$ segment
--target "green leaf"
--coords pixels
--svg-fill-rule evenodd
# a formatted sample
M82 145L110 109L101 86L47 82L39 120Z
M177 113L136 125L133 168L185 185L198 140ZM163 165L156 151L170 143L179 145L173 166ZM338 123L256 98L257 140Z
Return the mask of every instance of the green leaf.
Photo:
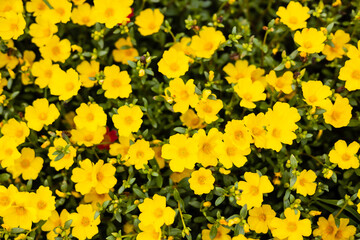
M71 225L73 220L71 219L65 222L64 227L65 229L69 229Z
M240 217L244 219L246 218L247 214L247 204L245 204L240 211Z
M116 220L120 223L122 222L122 218L120 212L121 211L116 211L116 213L114 215Z
M133 191L138 197L142 198L146 198L146 196L139 188L133 187Z
M216 237L217 233L217 227L215 223L211 228L210 233L210 239L214 239Z
M221 196L217 198L215 202L215 206L217 206L221 204L225 199L225 196Z
M58 161L62 159L65 155L62 151L60 154L58 154L54 160L54 161Z

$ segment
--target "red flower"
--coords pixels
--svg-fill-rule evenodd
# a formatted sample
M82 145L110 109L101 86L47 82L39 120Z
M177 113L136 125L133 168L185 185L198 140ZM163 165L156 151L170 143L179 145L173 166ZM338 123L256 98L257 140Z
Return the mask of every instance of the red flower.
M117 132L116 130L111 130L110 132L108 127L106 127L106 133L104 134L104 138L102 142L100 143L105 143L97 146L100 150L106 149L109 150L109 148L110 144L114 142L118 139Z

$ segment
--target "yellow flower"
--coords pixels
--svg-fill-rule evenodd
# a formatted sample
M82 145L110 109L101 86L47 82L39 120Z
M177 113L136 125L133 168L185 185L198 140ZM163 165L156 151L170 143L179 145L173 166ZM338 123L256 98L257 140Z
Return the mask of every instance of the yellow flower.
M104 111L102 107L95 103L85 104L86 103L81 103L80 108L79 106L76 110L76 115L73 120L76 125L77 128L80 129L85 128L91 131L95 131L96 130L100 127L106 126L107 116Z
M199 117L192 109L188 109L187 111L180 116L180 120L184 123L182 124L188 127L188 128L195 129L203 128L205 125L203 124L204 120L199 118Z
M355 59L360 58L360 39L357 44L357 47L354 46L350 44L346 44L346 46L345 46L347 49L348 50L347 55L350 59Z
M96 76L96 74L98 74L100 69L100 65L99 62L93 61L90 62L86 61L82 61L76 68L80 75L80 79L82 86L89 88L93 87L97 82L97 81L88 79L91 77L91 78L95 78Z
M286 8L285 8L281 6L276 13L280 18L280 21L286 25L292 30L294 30L304 28L307 26L307 19L311 16L307 13L311 10L307 7L303 7L299 2L290 1Z
M172 48L167 51L165 51L163 55L161 60L158 63L159 71L167 77L170 78L177 78L183 75L188 71L189 67L189 60L190 58L180 51L178 51Z
M130 140L133 140L133 138L131 135L127 137L121 136L119 136L119 142L121 143L114 143L110 145L109 154L112 156L116 156L121 155L121 160L125 161L126 160L128 159L128 152L130 145Z
M314 230L313 235L316 236L321 236L321 238L327 240L327 239L332 240L343 240L350 239L356 232L356 228L353 226L347 226L348 222L349 224L349 219L344 218L340 218L340 222L338 226L336 225L334 217L331 213L326 221L325 217L320 217L317 223L318 224L318 228Z
M350 40L350 35L346 33L342 30L338 30L335 32L335 36L334 34L331 34L331 40L334 45L334 47L333 47L329 45L325 45L324 49L323 49L322 53L326 55L326 59L329 61L331 61L335 59L336 58L341 58L345 53L344 48L346 45Z
M97 16L97 21L101 23L105 23L105 26L110 29L119 23L121 23L127 20L127 16L132 12L131 7L132 3L133 5L133 0L94 0L94 6L95 16Z
M317 29L313 28L304 28L301 32L297 31L294 36L294 41L300 46L298 49L299 52L302 52L310 54L313 53L317 53L321 52L324 48L324 42L326 39L326 37L322 31L318 31Z
M66 72L62 71L56 72L56 74L50 82L49 85L50 91L52 95L56 95L59 96L59 100L67 100L76 95L81 87L81 83L79 79L79 75L78 74L74 69L70 68Z
M12 39L16 40L19 36L23 34L26 24L25 20L22 14L23 13L18 13L11 11L12 12L7 12L3 14L2 13L2 17L0 17L0 25L2 26L0 30L0 37L4 40L8 40Z
M130 107L126 105L124 105L117 110L117 114L114 114L112 117L113 123L114 121L114 125L118 130L119 137L120 136L128 137L132 132L137 132L140 128L143 121L142 122L143 113L140 107L135 105Z
M180 172L174 172L170 175L170 179L175 183L179 183L182 179L187 178L189 178L191 174L192 170L188 169L184 169L184 171Z
M71 179L75 184L75 190L83 195L89 193L94 185L95 185L96 177L93 173L94 173L93 169L94 164L88 159L79 162L80 167L77 167L73 169Z
M60 114L58 110L54 104L49 104L48 100L44 98L40 98L42 99L37 99L34 101L32 106L27 106L25 109L25 118L28 122L27 124L29 128L30 128L36 131L40 131L43 127L45 124L46 126L51 124L58 118Z
M108 200L111 200L111 198L108 193L106 193L100 194L95 191L95 188L92 188L90 192L86 194L85 194L84 198L84 202L87 203L91 203L93 210L99 210L98 204L100 204L101 207L103 203Z
M193 169L198 159L198 149L193 147L197 145L197 141L193 138L189 138L184 135L180 134L175 134L169 138L169 144L163 145L162 152L162 157L171 160L169 164L170 168L173 172L182 172L185 168L189 169Z
M88 27L89 27L93 26L96 22L96 16L94 10L95 9L88 4L89 3L83 3L85 4L78 5L78 7L73 9L71 14L71 18L74 24L84 25Z
M32 12L34 16L38 16L40 15L49 9L48 7L43 0L31 0L27 2L26 3L26 8L27 12Z
M53 80L57 74L61 74L62 70L58 64L52 64L52 61L49 59L44 59L46 60L41 60L37 62L34 62L33 67L32 65L31 71L33 76L36 77L35 82L40 88L44 88L49 85L49 83L53 81Z
M12 204L15 200L16 193L18 193L18 189L12 184L7 188L1 184L0 189L0 216L4 216L4 212L9 208L13 205Z
M228 64L224 66L223 71L229 76L224 78L228 81L229 84L233 83L237 83L242 81L245 79L251 79L252 75L251 76L252 72L257 68L253 65L249 65L247 60L239 60L235 62L235 65L231 63L228 63Z
M56 210L51 211L51 215L44 224L41 228L43 231L47 231L49 232L47 235L47 239L55 239L62 230L60 229L61 227L63 228L66 222L70 219L70 215L66 209L63 209L60 215L60 217ZM70 229L67 229L66 232L67 236L70 232Z
M159 31L164 19L164 15L161 13L159 9L154 9L154 10L147 8L149 9L142 10L135 20L135 24L139 27L138 31L139 31L141 35L146 36L150 35Z
M21 175L24 180L28 180L30 179L35 180L37 177L43 166L43 159L40 157L35 157L35 152L33 149L24 147L26 148L22 148L21 153L21 157L15 160L14 163L13 167L8 168L12 173L14 179L20 176Z
M271 221L275 218L276 214L276 212L272 209L270 205L265 204L260 207L256 207L250 210L249 211L249 216L247 220L251 230L253 230L257 233L262 233L266 234L269 230Z
M302 195L306 197L308 195L313 195L315 192L317 185L317 184L315 181L317 177L314 171L310 170L303 170L297 178L295 183L293 187L296 191L297 193Z
M232 240L255 240L257 239L249 238L245 237L245 236L240 234L240 235L233 237Z
M144 165L147 165L148 161L154 158L155 154L155 153L150 147L150 146L149 142L143 139L139 140L138 140L133 144L129 147L128 154L129 158L127 161L129 164L134 165L136 169L145 169Z
M198 143L198 162L202 164L203 167L214 166L216 166L218 162L218 152L215 151L215 147L220 144L222 143L222 135L224 135L215 128L211 128L208 133L208 135L206 135L205 130L201 129L196 133L192 136Z
M242 191L240 199L236 201L238 205L243 206L247 203L247 209L251 209L253 207L260 207L263 201L263 194L273 192L274 188L267 176L262 176L260 177L258 173L245 172L244 177L246 181L242 181L238 182L238 189Z
M191 177L189 180L190 187L194 192L196 195L200 195L209 193L214 187L215 178L213 176L211 170L203 168L200 168L199 170L192 172Z
M2 16L6 13L11 12L22 13L23 11L23 2L20 0L8 0L6 1L1 1L0 4L0 16Z
M248 128L245 125L243 120L230 120L232 121L228 121L225 127L225 132L224 137L225 139L225 135L236 145L240 148L245 149L249 148L252 141L252 138Z
M211 57L222 43L224 43L226 40L222 32L221 31L217 31L214 27L209 27L203 26L205 27L202 27L198 35L193 36L192 38L190 48L194 49L196 57L205 58L211 58Z
M98 233L98 229L97 225L101 224L100 223L100 216L98 216L94 219L95 214L96 210L93 210L91 205L89 204L81 204L76 208L77 212L78 213L72 213L69 218L73 220L71 224L73 227L72 231L72 235L80 240L90 239L95 235Z
M334 149L330 151L329 156L330 163L331 162L337 164L342 169L348 169L352 168L357 169L359 166L359 161L356 155L360 147L360 144L356 142L355 141L350 144L347 146L346 142L343 140L339 140L334 144Z
M36 19L36 23L31 24L29 28L29 33L32 37L32 42L38 46L39 47L40 47L46 44L58 30L58 28L54 22L40 15Z
M240 106L243 107L251 109L255 108L256 106L253 102L261 101L266 99L266 95L264 92L265 88L261 82L257 81L254 82L249 78L240 81L234 86L234 90L237 94L242 100L240 102Z
M142 230L146 228L147 226L151 225L156 229L158 229L165 224L167 225L171 225L173 223L175 215L175 211L171 208L170 207L166 207L166 198L157 194L153 195L153 199L147 198L138 207L141 212L139 216L139 220L141 221L138 227Z
M217 232L215 238L211 239L210 236L210 229L212 228L212 224L208 224L208 229L203 229L202 232L202 240L231 240L231 238L228 234L230 231L231 230L222 226L220 226L217 228Z
M136 61L136 59L135 57L139 56L138 52L132 45L130 37L126 37L128 38L121 38L116 41L115 44L116 49L114 49L112 53L113 55L114 61L123 63L124 64L128 65L128 61Z
M33 205L31 200L33 195L27 192L18 192L14 194L14 199L11 206L4 211L3 214L3 222L11 228L15 228L19 227L24 229L29 230L31 229L32 223L36 218L36 210Z
M268 75L266 75L266 81L279 92L281 91L287 94L291 93L293 91L292 84L294 79L293 77L293 73L289 71L285 72L282 77L277 77L275 71L273 70L272 69Z
M41 55L44 59L49 59L53 61L54 62L59 62L64 63L66 59L70 56L71 49L71 45L69 40L67 39L60 40L59 36L54 35L47 41L46 41L45 45L40 47L40 51Z
M19 151L17 149L18 144L16 143L14 138L6 136L2 136L1 138L0 136L0 158L1 166L4 168L8 167L12 167L14 164L14 160L15 160L21 157L21 155Z
M50 5L54 8L53 9L49 9L47 10L43 13L47 19L51 19L56 22L59 23L57 22L67 23L70 19L72 6L71 2L70 2L66 0L48 0Z
M95 178L93 182L94 184L93 186L98 194L103 194L108 193L111 188L114 187L117 182L117 180L114 175L115 175L116 169L111 163L105 163L105 165L103 160L98 160L98 161L93 167L93 174L94 178Z
M92 146L98 144L100 144L104 138L104 136L106 132L106 127L100 127L94 131L91 131L85 128L79 129L75 129L71 130L71 136L72 134L71 140L77 143L79 146L83 144L87 147Z
M195 56L194 51L190 46L191 38L187 37L182 37L180 41L173 44L170 49L172 48L178 51L184 52L187 56Z
M49 187L40 186L37 190L36 193L31 199L32 203L36 210L36 218L35 222L42 220L47 220L55 209L55 198L56 197L52 196L52 192Z
M250 154L251 150L249 146L248 148L243 148L237 144L235 144L233 140L230 136L229 134L224 134L223 137L224 142L223 142L219 144L215 147L215 151L218 152L219 156L219 162L227 169L229 169L234 165L239 168L243 166L247 161L246 155Z
M189 109L189 106L194 107L195 107L198 101L198 96L195 92L195 88L194 81L193 79L189 79L185 84L181 78L176 78L172 80L171 80L169 84L169 89L168 87L165 91L170 91L172 97L176 103L174 104L173 108L175 112L179 112L184 113Z
M331 90L329 86L325 85L320 81L309 81L307 82L303 82L302 85L302 89L305 102L310 105L315 107L319 107L323 106L326 102L325 98L327 98L332 94Z
M356 227L351 225L349 226L347 226L350 220L349 218L340 218L340 223L338 228L335 234L335 240L339 240L350 239L355 236L356 231Z
M142 227L143 232L138 233L136 240L161 240L161 229L159 228L155 228L155 227L151 225L146 225L148 226ZM171 237L167 238L170 239L170 238Z
M359 71L360 58L354 58L345 62L345 64L340 70L338 79L345 81L345 87L350 91L352 91L360 89L360 69Z
M264 113L260 113L256 115L252 112L250 115L244 116L243 121L246 127L248 128L251 135L253 139L253 141L256 147L260 148L264 148L265 146L265 140L266 132L265 128L266 124L266 121Z
M299 220L301 213L300 215L300 210L294 210L290 208L286 208L284 213L285 217L285 219L275 218L272 220L271 225L271 231L274 237L276 237L280 239L284 239L287 238L290 240L302 240L304 235L305 236L307 237L311 235L312 230L311 229L311 222L309 219L305 219Z
M197 104L195 107L196 112L197 110L197 115L202 119L208 124L209 124L217 120L218 118L217 113L223 108L223 104L222 100L218 99L212 99L202 98Z
M15 118L10 118L1 128L1 133L5 136L9 137L15 140L15 141L18 145L24 142L25 142L26 137L28 137L30 133L30 131L25 122L19 122L14 119Z
M55 168L56 172L64 168L68 169L72 166L74 162L74 158L76 157L76 150L73 146L69 146L68 149L68 153L64 155L60 160L55 161L55 158L58 156L53 153L58 150L56 149L61 149L63 150L68 144L64 139L60 138L56 138L54 141L54 146L49 148L48 157L51 161L50 162L50 166Z
M129 74L125 71L120 71L119 67L115 65L111 65L113 66L109 66L105 67L104 72L105 78L102 87L105 91L105 97L110 98L125 98L129 97L129 96L132 91L132 89L130 83L131 80Z
M336 99L334 104L329 103L322 107L327 111L323 114L324 119L326 123L330 124L336 128L344 127L348 125L352 116L351 112L353 107L349 104L349 100L346 98L341 97L343 96L337 95Z

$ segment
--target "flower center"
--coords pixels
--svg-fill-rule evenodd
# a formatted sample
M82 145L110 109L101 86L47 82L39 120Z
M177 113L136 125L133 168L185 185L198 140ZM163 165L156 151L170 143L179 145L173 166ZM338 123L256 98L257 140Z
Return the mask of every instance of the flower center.
M47 119L47 113L43 112L39 114L38 117L39 119L43 121Z
M113 80L111 85L113 86L111 87L117 88L121 86L121 84L120 80L116 79Z
M22 129L18 129L15 134L15 136L19 138L23 136L23 130Z
M294 222L288 222L287 229L289 232L295 232L297 229L297 224Z
M124 122L127 124L125 125L131 125L133 123L133 119L132 116L127 116L124 118Z
M298 20L295 16L291 16L289 19L289 23L293 24L297 24Z
M187 149L184 147L180 148L179 147L178 153L179 157L184 158L188 157L189 154Z
M54 46L52 49L53 56L54 54L55 56L60 54L61 50L60 50L59 46Z
M113 16L114 16L114 9L112 8L107 8L105 12L105 17L109 18Z
M243 131L239 130L238 130L234 132L234 138L237 140L239 140L243 138L244 136Z
M212 111L212 107L208 105L206 105L203 107L203 111L206 113L211 113Z
M299 184L302 186L305 186L306 182L307 182L305 178L303 178L299 180Z
M26 209L22 206L17 206L15 210L16 214L21 216L26 214Z
M259 193L259 188L256 186L252 185L251 187L250 185L250 194L254 196L258 195Z
M88 121L93 121L94 119L94 114L93 113L89 113L86 118Z
M198 182L200 185L204 185L206 181L206 177L204 176L199 176L198 178Z
M204 49L205 51L209 51L213 49L213 45L214 46L212 42L206 42L208 43L204 44Z
M30 165L30 161L27 159L23 159L20 163L20 164L22 168L28 168Z
M91 134L87 134L89 135L85 135L84 138L85 141L90 142L94 139L94 136Z
M263 213L258 216L258 217L260 221L264 221L265 223L266 219L266 215Z
M6 206L10 204L10 198L8 196L4 196L0 198L0 206Z
M96 176L96 177L98 181L102 181L104 178L104 176L102 172L98 172Z
M142 158L144 157L144 152L142 151L137 151L136 156L136 157L141 159Z
M85 227L89 225L90 223L90 221L88 217L82 217L81 224Z
M154 22L152 22L148 24L148 28L151 30L153 30L157 27L156 26Z
M313 95L309 97L308 100L310 103L313 103L317 101L317 99L316 95Z
M211 152L211 145L208 143L204 143L202 147L202 150L204 153L209 155Z
M304 46L303 44L304 48L308 49L312 48L312 43L309 41L304 42Z
M90 18L88 16L84 16L82 19L82 22L86 24L90 22Z
M339 120L341 116L341 113L337 111L333 111L331 115L331 118L335 121Z
M53 72L49 69L44 72L44 76L47 78L51 78L53 73Z
M56 9L56 12L61 16L63 16L65 14L65 10L63 8L60 8Z
M5 151L5 155L9 156L13 154L13 149L9 148L8 147Z
M181 100L185 100L189 98L189 94L186 90L182 90L184 91L181 91L179 95L181 96L179 96Z
M161 218L163 215L163 209L161 208L156 208L154 212L155 219L156 218Z
M334 232L334 227L333 227L329 225L328 227L327 225L327 228L325 230L326 233L330 235Z
M179 70L179 68L180 68L178 63L176 62L170 64L170 69L175 72Z
M41 210L46 208L47 204L47 203L41 200L37 203L38 210L39 208Z
M65 86L66 91L70 91L74 89L74 83L70 82L68 82Z
M236 152L236 148L234 147L227 147L226 150L227 155L230 156L234 156Z
M279 138L281 135L281 130L277 128L274 128L272 132L272 136L276 138Z
M342 156L342 160L345 161L349 161L351 157L348 153L344 153Z
M252 134L255 136L260 136L262 133L262 129L261 129L257 127L253 127L252 130Z
M358 70L354 70L352 73L352 78L357 79L355 80L360 80L360 71Z
M130 49L126 49L124 52L126 56L130 57L132 54L132 50Z
M253 96L249 93L245 93L243 96L243 100L244 99L248 101L251 101L252 97Z

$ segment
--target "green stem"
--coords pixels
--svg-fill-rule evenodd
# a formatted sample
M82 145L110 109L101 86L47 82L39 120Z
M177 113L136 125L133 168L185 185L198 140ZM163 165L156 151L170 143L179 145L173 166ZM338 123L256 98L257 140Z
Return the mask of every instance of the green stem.
M336 215L335 214L334 218L337 218L342 212L346 207L348 205L348 201L346 201L346 202Z
M50 3L46 0L43 0L43 1L50 9L54 9L53 8Z
M270 31L268 30L267 29L263 40L261 51L262 51L261 54L261 61L260 66L262 67L263 65L265 53L264 54L263 46L265 46L267 38L268 35Z

